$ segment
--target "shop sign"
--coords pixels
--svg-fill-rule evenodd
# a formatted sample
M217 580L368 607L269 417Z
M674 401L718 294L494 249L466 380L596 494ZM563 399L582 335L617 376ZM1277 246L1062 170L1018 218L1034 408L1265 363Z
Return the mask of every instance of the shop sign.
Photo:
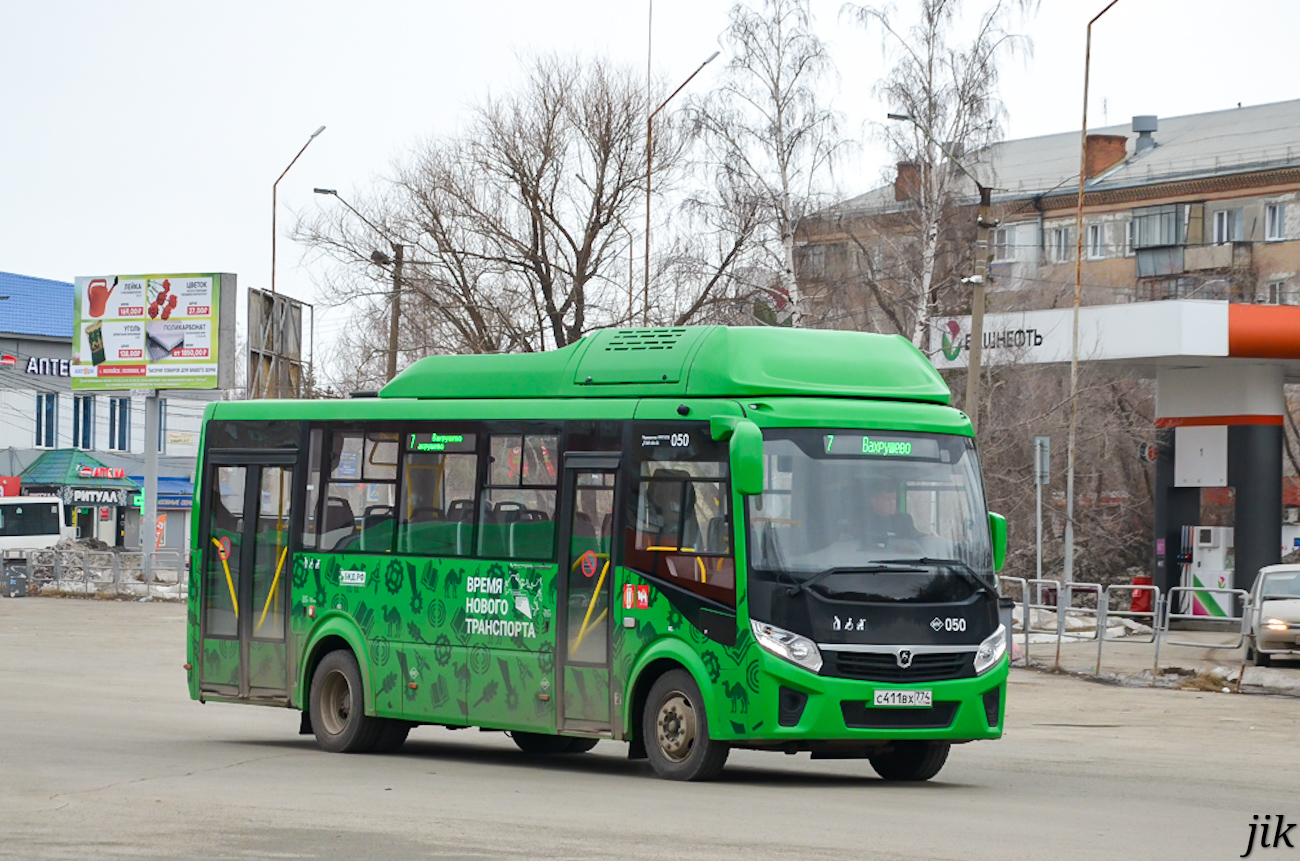
M25 370L27 374L47 376L71 377L71 359L63 359L30 357L27 362Z
M79 507L104 506L121 506L126 504L126 489L91 488L68 486L63 486L60 495L65 505Z
M21 494L21 481L19 477L7 476L0 476L0 496L17 496Z
M17 362L17 357L10 354L0 354L0 366L16 366Z
M123 468L106 467L94 467L82 465L78 469L78 473L79 477L88 478L112 478L119 479L125 477L125 473Z

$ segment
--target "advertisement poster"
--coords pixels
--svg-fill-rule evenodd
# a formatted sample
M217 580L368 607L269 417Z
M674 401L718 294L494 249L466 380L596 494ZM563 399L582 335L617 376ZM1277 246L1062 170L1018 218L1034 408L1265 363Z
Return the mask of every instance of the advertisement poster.
M73 390L167 389L201 389L218 388L222 274L200 274L79 277L75 278L74 339L70 383Z

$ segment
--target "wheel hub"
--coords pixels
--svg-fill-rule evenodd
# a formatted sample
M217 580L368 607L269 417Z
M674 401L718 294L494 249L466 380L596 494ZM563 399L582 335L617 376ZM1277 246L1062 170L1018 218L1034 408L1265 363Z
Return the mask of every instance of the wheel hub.
M675 692L665 698L659 709L656 722L657 738L660 750L670 761L681 762L689 756L696 738L696 715L692 704L683 693Z
M339 672L332 672L324 681L321 700L321 716L325 731L332 735L338 735L345 730L349 723L351 710L351 689L345 675Z

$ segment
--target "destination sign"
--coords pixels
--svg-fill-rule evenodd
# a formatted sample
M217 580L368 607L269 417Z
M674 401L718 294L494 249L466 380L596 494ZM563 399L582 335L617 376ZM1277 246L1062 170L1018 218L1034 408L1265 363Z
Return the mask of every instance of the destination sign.
M824 434L824 450L827 455L835 455L884 458L910 458L928 460L940 460L939 443L931 438L909 438L871 434Z
M417 452L474 452L476 448L474 434L411 433L408 437L407 450Z

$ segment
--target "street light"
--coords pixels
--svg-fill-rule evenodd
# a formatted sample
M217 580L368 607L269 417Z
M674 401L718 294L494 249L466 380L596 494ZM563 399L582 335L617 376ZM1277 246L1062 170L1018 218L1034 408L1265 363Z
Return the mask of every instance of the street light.
M650 272L649 255L650 257L651 195L652 131L653 118L667 106L672 99L681 92L700 71L720 55L721 51L715 51L662 102L647 118L646 145L646 213L645 236L645 266L643 292L643 326L648 326L648 303Z
M1064 532L1064 582L1072 582L1074 557L1074 487L1076 451L1079 347L1079 322L1081 303L1081 270L1083 254L1083 213L1086 173L1087 106L1090 64L1091 26L1119 1L1112 1L1088 22L1086 33L1085 64L1079 181L1076 212L1076 274L1074 291L1070 391L1070 418L1067 447L1067 508Z
M962 279L962 283L972 285L971 346L969 350L965 400L966 411L970 419L974 433L978 428L979 406L979 385L982 361L983 320L985 311L988 258L988 230L997 225L997 221L989 218L992 188L985 186L933 136L927 128L921 124L912 115L888 113L887 119L909 122L942 152L948 160L974 183L978 191L980 203L977 218L976 256L973 276Z
M326 129L323 124L312 133L299 151L273 184L272 240L271 283L271 292L275 294L276 262L276 225L278 184L292 167L314 139Z
M335 189L313 188L314 193L333 196L350 211L364 222L373 230L388 241L393 250L393 255L391 259L380 251L373 251L370 258L376 265L383 266L392 265L393 284L390 303L390 316L386 370L387 379L391 381L396 375L400 305L401 278L404 261L405 245L389 239L382 230L340 196Z

